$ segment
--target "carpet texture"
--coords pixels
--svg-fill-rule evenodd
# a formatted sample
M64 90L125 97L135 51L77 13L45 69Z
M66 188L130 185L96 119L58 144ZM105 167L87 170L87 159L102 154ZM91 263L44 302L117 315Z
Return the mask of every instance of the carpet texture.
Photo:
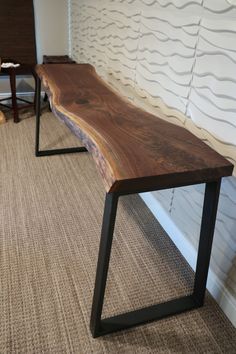
M96 339L92 339L89 329L89 321L105 194L104 188L91 156L86 153L34 158L34 117L28 117L17 124L10 121L0 127L0 328L0 353L76 353L80 354L127 353L236 353L236 331L211 297L207 296L205 307L183 314L146 325ZM127 196L120 199L104 307L104 317L149 305L189 293L192 287L193 273L183 258L150 212L138 196ZM44 113L42 119L41 146L48 149L55 147L78 146L78 140L50 113Z

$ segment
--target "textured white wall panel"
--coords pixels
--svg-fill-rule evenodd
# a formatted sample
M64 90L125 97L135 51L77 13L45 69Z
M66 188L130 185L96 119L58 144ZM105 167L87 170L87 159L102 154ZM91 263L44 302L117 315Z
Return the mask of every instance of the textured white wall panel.
M90 0L69 0L71 11L71 49L73 57L79 62L89 62L95 66L99 74L120 92L141 107L175 124L182 125L231 161L236 165L236 1L232 0L108 0L101 1ZM231 303L236 303L236 177L223 179L216 228L211 264L218 288L222 288L222 298L231 297ZM156 192L152 193L152 201L161 204L166 213L196 250L197 249L202 209L204 185ZM220 294L215 294L224 306L224 302L219 299ZM230 305L232 310L236 310Z
M236 122L235 118L236 110L236 78L234 74L236 67L236 50L235 46L236 28L236 19L225 18L224 21L217 18L228 17L224 14L218 15L214 20L208 20L208 14L205 10L201 26L199 33L199 41L196 56L196 62L193 73L193 82L190 97L190 103L188 109L188 114L197 125L205 129L221 140L236 146Z
M174 194L174 189L168 189L170 190L165 190L157 191L152 193L155 199L160 202L163 207L165 210L166 211L170 213L173 200Z
M180 10L176 8L172 11L166 10L166 6L171 3L165 3L165 9L163 9L164 3L160 7L157 2L154 9L149 7L143 7L141 19L140 36L136 81L137 86L153 98L158 98L167 104L169 108L178 109L182 114L186 112L187 99L190 92L190 85L192 78L192 70L195 58L195 49L197 41L197 36L199 28L200 16L179 16ZM192 28L191 35L185 30Z
M215 14L225 14L229 17L234 15L236 11L235 4L236 6L235 0L203 0L204 6L205 8ZM234 5L233 3L234 1Z

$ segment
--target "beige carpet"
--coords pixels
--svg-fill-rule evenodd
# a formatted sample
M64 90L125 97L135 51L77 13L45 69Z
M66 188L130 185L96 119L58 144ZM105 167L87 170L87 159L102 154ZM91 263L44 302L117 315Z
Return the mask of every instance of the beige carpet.
M0 353L76 353L80 354L127 353L236 353L236 331L213 300L208 295L205 308L129 330L92 340L89 329L89 320L105 193L91 156L87 153L59 156L34 158L34 118L23 119L18 125L10 121L0 127L0 320ZM104 311L104 315L110 315L148 305L188 293L191 289L192 273L177 250L138 196L130 196L120 198ZM49 149L55 146L77 145L78 141L49 112L43 115L42 146Z

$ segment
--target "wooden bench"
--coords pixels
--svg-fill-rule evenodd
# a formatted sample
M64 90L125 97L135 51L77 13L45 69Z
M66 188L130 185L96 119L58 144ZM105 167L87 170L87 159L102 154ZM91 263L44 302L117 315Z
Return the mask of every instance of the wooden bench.
M110 87L98 77L93 67L89 64L53 65L38 65L36 71L38 75L37 86L36 143L36 156L40 156L85 151L91 152L104 182L106 193L103 221L91 316L91 329L93 337L98 336L151 321L199 307L203 305L213 237L216 217L221 178L232 174L233 165L184 128L169 123L136 107L120 96ZM190 185L204 183L206 184L197 263L193 293L180 298L105 319L101 319L106 282L118 201L120 196L124 195ZM62 120L75 134L83 143L84 147L43 151L39 150L41 79L46 89L54 114Z

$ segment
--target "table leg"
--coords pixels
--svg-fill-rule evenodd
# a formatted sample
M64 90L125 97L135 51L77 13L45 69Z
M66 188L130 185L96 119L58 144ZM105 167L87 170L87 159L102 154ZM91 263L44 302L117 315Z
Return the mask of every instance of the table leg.
M12 67L9 71L10 79L11 94L13 114L15 124L16 122L17 124L20 120L19 119L18 108L16 94L16 78L15 71Z
M39 77L37 77L36 80L36 101L36 126L35 145L35 155L38 156L39 152L39 145L40 127L41 108L41 81Z
M35 146L35 156L37 157L44 156L48 156L62 154L80 152L85 152L88 150L84 147L79 147L67 148L59 149L43 150L39 150L40 136L40 127L41 107L41 81L39 77L37 75L36 82L36 125Z
M109 266L110 255L112 244L113 234L117 209L118 200L118 196L114 194L107 194L106 196L104 212L102 229L101 236L99 253L97 265L97 268L92 308L90 326L93 337L99 336L102 331L101 326L101 317L104 299L105 290L108 270Z
M206 186L204 202L200 235L199 243L198 254L195 279L193 296L199 305L203 305L204 301L208 273L214 233L217 211L220 190L221 180L218 181L207 183Z
M105 204L99 252L91 315L90 325L92 336L96 337L149 322L157 320L203 306L208 272L213 239L221 180L207 183L206 186L203 210L197 262L193 293L179 298L126 313L108 318L101 319L110 256L118 201L118 195L111 194L107 194Z

